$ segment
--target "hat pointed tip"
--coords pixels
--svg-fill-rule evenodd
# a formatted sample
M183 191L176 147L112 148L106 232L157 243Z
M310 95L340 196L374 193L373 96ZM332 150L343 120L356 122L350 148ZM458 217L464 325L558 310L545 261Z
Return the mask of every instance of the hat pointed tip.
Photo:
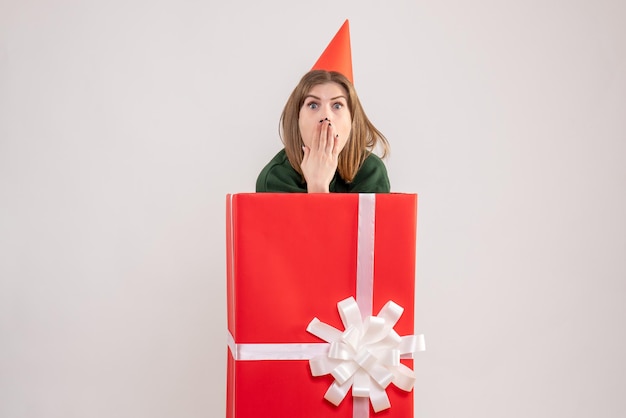
M349 27L349 19L346 19L342 25L311 69L312 70L320 70L335 71L341 73L353 83L352 59L351 52L350 34Z

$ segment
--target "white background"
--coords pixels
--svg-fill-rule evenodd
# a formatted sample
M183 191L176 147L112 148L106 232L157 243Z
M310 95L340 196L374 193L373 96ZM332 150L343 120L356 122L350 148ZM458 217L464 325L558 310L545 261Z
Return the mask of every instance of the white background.
M346 19L350 18L356 88L369 117L390 139L393 151L387 162L393 191L419 193L416 331L426 334L428 350L417 359L416 417L582 417L623 418L626 414L626 40L626 3L620 0L578 1L295 1L239 2L148 0L81 1L0 0L0 417L16 417L223 417L225 400L225 194L253 191L257 173L281 147L277 132L279 114L288 95Z

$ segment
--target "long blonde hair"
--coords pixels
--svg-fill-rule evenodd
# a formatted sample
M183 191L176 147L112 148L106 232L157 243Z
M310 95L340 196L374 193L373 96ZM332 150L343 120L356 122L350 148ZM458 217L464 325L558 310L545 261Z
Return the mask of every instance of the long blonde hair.
M289 97L280 118L279 134L285 147L287 157L291 165L299 174L303 175L300 167L303 157L302 145L304 145L300 131L298 122L300 110L304 103L305 97L314 86L331 82L337 83L345 89L348 94L347 103L352 118L350 135L344 148L339 155L338 164L338 170L341 177L347 182L351 182L367 157L379 143L382 149L381 158L386 157L389 152L389 143L385 137L369 120L362 107L353 84L342 74L334 71L314 70L304 75Z

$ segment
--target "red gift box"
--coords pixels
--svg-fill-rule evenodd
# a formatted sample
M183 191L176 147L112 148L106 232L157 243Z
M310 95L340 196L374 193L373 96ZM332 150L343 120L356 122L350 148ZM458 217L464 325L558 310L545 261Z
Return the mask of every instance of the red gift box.
M357 416L413 418L413 393L402 390L392 384L385 388L391 407L375 413L367 398L353 397L350 392L337 407L323 397L336 379L331 375L312 376L309 360L314 354L328 349L329 344L306 330L314 317L341 331L346 327L338 311L338 302L354 296L363 316L377 314L389 300L405 309L393 328L399 336L413 335L417 194L330 194L242 193L227 196L227 295L229 342L227 370L227 418L315 418L324 417L353 418ZM412 368L412 360L402 358L401 363Z

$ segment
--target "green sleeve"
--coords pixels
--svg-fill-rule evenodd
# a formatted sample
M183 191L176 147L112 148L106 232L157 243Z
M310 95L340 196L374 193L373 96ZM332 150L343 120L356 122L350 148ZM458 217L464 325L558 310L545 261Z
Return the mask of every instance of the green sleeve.
M265 166L259 175L256 182L256 192L307 192L306 184L302 180L300 174L296 172L290 164L286 156L284 148Z
M390 183L385 165L381 159L376 154L370 154L366 159L350 185L350 192L359 193L390 193Z

